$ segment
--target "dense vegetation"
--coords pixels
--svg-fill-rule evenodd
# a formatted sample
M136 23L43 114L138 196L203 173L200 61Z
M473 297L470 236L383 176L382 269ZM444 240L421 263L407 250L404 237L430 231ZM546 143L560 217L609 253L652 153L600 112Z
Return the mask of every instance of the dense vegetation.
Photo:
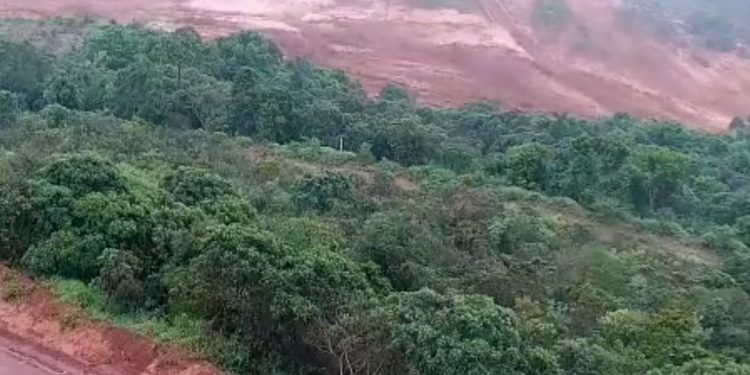
M729 136L694 132L670 123L639 121L624 114L597 121L505 111L483 103L450 110L419 107L407 92L391 85L372 100L347 75L298 61L285 61L276 46L255 34L243 33L206 43L189 29L164 34L135 26L97 25L87 21L65 20L34 26L32 33L5 34L0 46L0 259L54 281L81 303L111 314L159 321L167 337L187 343L238 374L652 374L750 374L750 135L741 125Z

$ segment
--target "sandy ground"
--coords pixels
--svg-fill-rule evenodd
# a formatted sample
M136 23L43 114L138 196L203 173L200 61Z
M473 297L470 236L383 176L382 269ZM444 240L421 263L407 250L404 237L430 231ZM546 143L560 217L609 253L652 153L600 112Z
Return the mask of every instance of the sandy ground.
M625 111L638 115L678 120L713 130L725 129L733 116L750 114L750 61L732 55L715 53L646 36L638 27L627 27L617 18L619 0L569 0L576 18L575 24L563 31L547 32L533 31L529 24L531 0L467 0L474 10L419 9L404 3L410 0L38 0L0 0L0 15L34 17L81 14L98 14L125 22L134 20L164 27L191 25L210 38L246 28L259 29L273 38L290 57L306 57L328 66L343 69L362 79L367 89L374 93L391 80L417 91L423 103L434 105L458 105L474 100L492 100L511 108L552 112L567 112L586 117L595 117Z
M70 306L56 302L49 292L33 284L30 280L14 274L13 283L21 282L26 291L21 299L7 301L0 297L0 374L5 375L213 375L221 375L220 371L206 362L193 359L186 353L176 348L156 344L150 340L90 319L85 314ZM8 270L0 265L0 296L9 287ZM9 368L15 371L3 372Z

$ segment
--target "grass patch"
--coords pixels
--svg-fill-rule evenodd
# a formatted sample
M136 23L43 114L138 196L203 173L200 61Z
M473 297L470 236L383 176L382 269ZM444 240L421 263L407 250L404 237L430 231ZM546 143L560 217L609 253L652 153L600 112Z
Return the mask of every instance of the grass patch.
M84 314L77 312L68 313L59 318L63 330L75 329L81 322L84 316L107 323L130 332L148 337L159 343L179 346L191 352L200 358L211 360L219 364L226 370L235 371L246 367L249 357L238 340L220 336L211 330L209 322L182 314L174 316L169 316L141 313L124 313L116 311L108 302L106 296L97 288L79 281L59 278L47 279L46 284L56 297L63 302L79 308Z
M2 291L0 295L3 301L15 303L20 302L27 298L33 291L33 288L23 283L16 275L9 273L3 275L2 280Z

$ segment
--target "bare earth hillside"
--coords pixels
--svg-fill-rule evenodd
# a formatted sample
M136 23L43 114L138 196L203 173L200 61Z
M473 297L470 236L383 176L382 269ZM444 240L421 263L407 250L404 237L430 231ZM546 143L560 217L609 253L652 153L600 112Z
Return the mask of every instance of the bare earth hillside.
M625 111L639 115L678 120L711 130L721 130L728 125L732 117L750 113L750 61L733 55L708 51L690 44L658 39L638 25L624 21L618 0L567 0L573 10L570 24L552 30L531 26L533 0L466 0L461 10L427 6L429 0L315 0L36 0L0 0L0 16L37 17L80 14L96 14L125 22L134 20L166 28L190 24L208 36L216 36L245 28L260 30L273 38L289 56L303 56L325 65L346 70L361 79L369 91L375 92L388 81L400 82L418 93L422 102L433 105L459 105L472 100L485 99L500 102L507 107L546 112L569 112L580 116L593 117Z

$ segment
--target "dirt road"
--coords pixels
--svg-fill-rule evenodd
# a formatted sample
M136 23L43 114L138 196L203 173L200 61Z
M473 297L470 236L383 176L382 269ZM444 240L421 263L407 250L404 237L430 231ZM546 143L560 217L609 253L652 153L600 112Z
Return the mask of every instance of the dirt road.
M87 371L83 366L71 358L63 357L62 354L47 350L40 346L31 344L31 342L0 327L0 375L100 375L95 373Z
M197 359L179 348L158 344L149 339L88 318L86 314L72 306L57 302L52 294L23 276L9 270L0 264L0 296L11 285L23 285L22 297L10 300L0 298L0 375L222 375L221 371L208 363Z
M50 372L44 371L35 366L33 366L18 358L2 352L4 348L0 348L0 374L17 375L45 375L56 374Z
M530 22L533 0L476 0L476 6L460 10L418 7L413 0L0 0L0 16L47 17L60 15L97 14L124 22L136 20L158 27L193 26L206 36L213 37L248 28L262 31L276 41L289 57L301 56L331 67L344 69L362 80L367 90L374 94L387 82L396 81L417 92L422 103L434 105L459 105L474 100L492 100L511 108L550 112L567 112L586 117L595 117L625 111L636 115L672 119L714 130L725 129L734 115L750 115L750 60L731 55L707 51L689 44L666 41L649 35L639 27L627 26L622 20L618 0L568 0L575 18L566 29L549 32L532 27Z

